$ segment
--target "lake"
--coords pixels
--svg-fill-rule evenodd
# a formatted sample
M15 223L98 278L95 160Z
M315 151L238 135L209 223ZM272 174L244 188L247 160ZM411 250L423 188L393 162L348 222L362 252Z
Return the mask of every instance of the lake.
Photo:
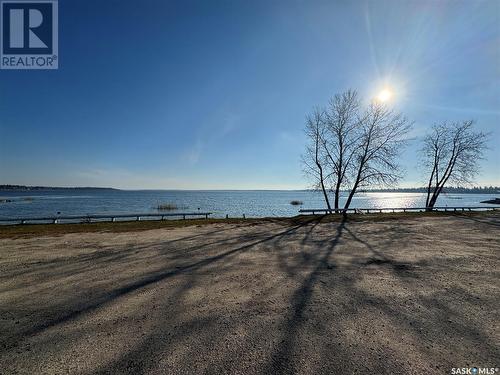
M170 203L179 207L178 212L189 212L204 211L213 212L215 217L240 217L244 214L248 217L272 217L295 216L300 208L326 208L321 192L305 191L193 191L147 190L136 191L92 189L65 190L0 191L0 199L8 199L12 202L0 203L0 218L11 218L53 216L59 214L63 216L70 215L148 213L157 213L158 204ZM425 207L425 193L387 193L358 193L351 203L351 208ZM493 207L479 202L494 198L496 194L442 194L438 201L437 206L476 206ZM303 206L294 206L289 203L293 200L303 201ZM340 200L345 203L346 195Z

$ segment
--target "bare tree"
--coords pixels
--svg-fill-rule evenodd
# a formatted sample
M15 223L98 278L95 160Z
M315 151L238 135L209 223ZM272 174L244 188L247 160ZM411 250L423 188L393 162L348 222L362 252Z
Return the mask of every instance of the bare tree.
M422 164L429 176L427 188L426 206L427 210L432 210L446 183L454 183L458 185L471 184L479 171L479 164L486 146L488 135L482 132L478 132L473 130L474 121L468 119L467 121L450 123L444 122L433 127L431 133L425 136L422 151Z
M307 175L312 176L315 188L321 188L328 210L331 210L331 205L328 197L326 183L328 176L325 170L327 165L325 154L325 139L326 127L324 110L315 109L312 114L307 116L306 121L306 134L310 142L306 149L306 153L303 157L304 170Z
M351 167L356 151L359 135L357 129L359 127L358 120L358 112L360 105L357 92L353 90L349 90L343 93L335 95L330 101L327 111L325 111L326 127L326 136L324 139L324 148L329 166L332 172L332 185L331 189L334 193L334 202L335 212L338 212L340 195L341 190L348 181L349 177L348 173Z
M343 212L348 209L355 194L360 187L375 186L393 186L401 177L401 167L397 162L398 156L407 142L407 135L413 125L399 113L393 111L381 103L373 101L358 121L360 134L356 139L354 160L353 162L354 168L351 188Z
M339 203L341 190L349 190L349 195L343 210L348 209L358 188L371 185L393 185L400 177L400 168L396 161L398 155L404 145L407 133L411 126L404 117L392 111L379 103L373 103L362 113L357 91L349 90L341 94L336 95L331 99L328 107L323 110L317 109L307 118L306 133L310 142L303 159L306 172L314 179L316 186L321 188L328 210L332 210L328 194L329 190L334 193L334 206L335 212L340 212Z

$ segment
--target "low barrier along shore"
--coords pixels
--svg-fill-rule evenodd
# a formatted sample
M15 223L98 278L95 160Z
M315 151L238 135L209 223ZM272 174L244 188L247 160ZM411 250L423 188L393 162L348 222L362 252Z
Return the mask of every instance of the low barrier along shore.
M139 214L135 213L129 214L113 214L101 215L59 216L22 218L6 218L0 219L0 224L8 225L9 224L42 224L51 223L56 224L65 222L72 223L87 223L108 221L112 222L121 221L140 221L145 219L148 220L164 220L168 218L180 218L185 219L189 217L198 218L203 218L207 219L213 213L207 212L192 212L188 213L149 213Z
M177 218L181 219L194 218L202 218L207 219L214 213L208 212L185 212L181 213L147 213L139 214L135 213L127 214L85 215L63 216L58 215L56 216L12 218L4 218L0 219L0 225L25 224L44 224L51 223L55 224L62 223L82 223L128 221L155 220L165 220L169 218ZM390 208L363 208L341 209L337 210L333 209L300 209L298 214L324 214L341 214L345 213L360 214L382 213L411 212L430 212L424 207L392 207ZM500 210L500 207L471 206L473 207L434 207L431 211L440 212L460 212L483 211L491 211ZM247 218L244 213L243 219ZM227 220L229 215L225 215Z
M443 206L445 207L433 207L432 209L428 209L425 207L415 207L383 208L361 208L339 209L338 210L332 209L303 209L299 210L299 213L313 214L331 214L354 213L362 214L367 213L384 213L407 212L428 212L432 211L439 212L460 212L483 211L489 211L500 210L500 207L469 206L471 207L464 206L456 207Z

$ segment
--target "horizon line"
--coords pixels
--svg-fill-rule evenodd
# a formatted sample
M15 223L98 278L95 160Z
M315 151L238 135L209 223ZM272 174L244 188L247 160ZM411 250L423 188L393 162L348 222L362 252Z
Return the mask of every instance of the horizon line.
M107 190L130 191L320 191L320 189L308 188L302 188L288 189L284 188L280 189L266 188L220 188L216 189L210 188L189 189L183 188L124 188L110 187L88 186L57 186L35 185L4 184L0 184L0 190L7 190L36 189L40 190L45 189L97 189ZM424 189L428 188L424 185L420 186L402 187L371 188L360 189L359 192L402 190ZM460 189L471 190L481 188L492 189L500 189L500 185L475 185L470 187L452 186L446 187L449 189ZM341 192L349 191L349 189L342 189ZM7 189L7 187L11 187L11 189Z

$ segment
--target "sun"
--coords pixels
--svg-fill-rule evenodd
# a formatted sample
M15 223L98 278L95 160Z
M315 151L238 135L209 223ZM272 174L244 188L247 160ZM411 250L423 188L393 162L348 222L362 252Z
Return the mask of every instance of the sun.
M393 92L389 89L383 89L382 92L381 90L377 96L377 99L381 102L385 102L389 101L392 97L393 96Z

